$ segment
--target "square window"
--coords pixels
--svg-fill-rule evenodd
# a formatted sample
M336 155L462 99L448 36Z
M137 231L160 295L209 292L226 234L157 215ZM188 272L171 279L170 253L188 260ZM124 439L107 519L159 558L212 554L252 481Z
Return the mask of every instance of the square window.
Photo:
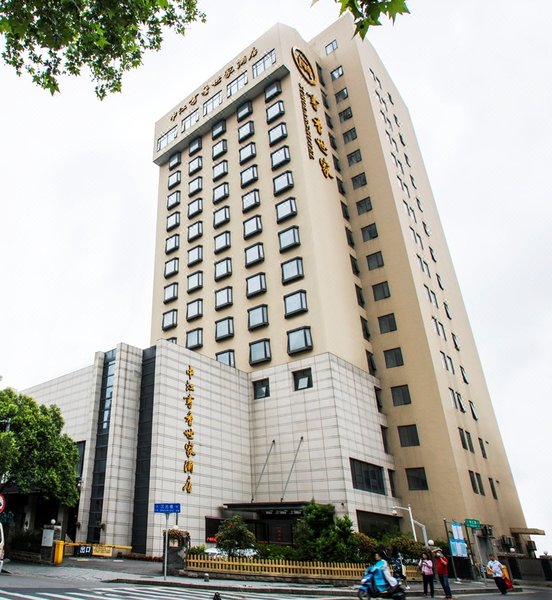
M304 277L303 265L303 261L301 257L296 257L281 264L282 282L284 284L290 283L293 281L301 279Z
M187 303L187 308L186 317L187 321L191 321L201 317L203 314L203 299L198 299Z
M284 164L288 163L291 160L290 155L289 146L283 146L271 153L271 165L273 170L279 167Z
M293 196L275 205L276 210L277 222L278 223L282 222L296 215L297 215L297 211L296 200Z
M177 151L172 154L169 158L168 164L169 170L171 170L177 166L181 164L181 152Z
M231 286L228 286L215 291L215 310L219 310L228 306L231 306L233 302L233 292Z
M174 282L164 287L164 292L163 303L167 303L178 298L178 283Z
M253 388L253 395L254 399L260 399L270 397L270 393L269 378L258 380L252 382Z
M283 101L279 100L270 106L266 109L266 123L270 123L279 117L285 114L285 110Z
M335 95L336 104L344 100L349 96L347 88L345 87L338 91Z
M224 206L213 213L213 228L217 228L226 223L230 221L230 209L228 206Z
M250 218L243 222L243 235L244 239L246 239L262 232L262 225L261 216L257 215Z
M401 366L404 364L401 348L395 348L384 351L384 355L385 363L387 368L391 368Z
M398 406L402 405L411 404L411 398L409 390L408 385L404 384L404 385L395 386L391 387L392 400L394 406Z
M352 166L357 163L361 162L362 158L361 153L359 149L358 149L347 155L348 165Z
M223 155L227 152L227 139L223 139L213 145L212 150L212 159L216 159Z
M166 220L166 230L169 231L179 226L180 224L180 212L175 212L168 216Z
M169 254L174 251L178 249L180 245L180 235L178 234L174 234L166 239L165 246L165 254Z
M375 223L372 223L362 228L361 230L363 241L368 241L372 239L374 239L379 236L378 235L377 227Z
M168 188L169 190L180 184L181 180L181 171L174 171L176 172L170 174L168 178Z
M228 277L232 274L232 263L231 258L226 258L219 261L215 262L214 267L214 277L215 281Z
M203 185L203 179L200 175L194 179L188 182L188 196L190 196L194 195L202 190Z
M367 179L365 173L360 173L360 174L356 176L351 179L352 183L353 189L359 189L359 188L367 185Z
M266 286L266 278L265 273L259 273L246 278L246 294L248 298L260 294L265 293L267 289Z
M368 197L356 202L357 212L357 214L360 215L368 212L372 210L372 206L371 199L372 198Z
M293 247L300 245L299 230L299 226L293 226L278 233L279 240L279 244L280 252L283 252Z
M174 309L163 313L162 323L162 327L163 331L173 328L177 326L177 311L178 310Z
M188 331L186 334L186 348L191 349L200 348L203 344L203 328L198 328Z
M410 425L398 426L398 430L401 447L405 447L418 446L420 445L416 424Z
M202 236L203 232L203 221L197 221L188 226L187 240L190 241L194 240Z
M217 138L221 135L226 132L226 120L222 119L213 124L212 129L212 138L213 140Z
M342 66L338 66L338 67L331 71L330 75L332 80L335 80L342 76L344 72Z
M165 261L164 274L165 278L169 277L179 272L179 260L178 258L174 258L170 260L166 262Z
M248 310L248 329L251 330L268 325L268 307L265 303L252 308Z
M216 164L212 168L212 174L213 182L228 174L228 160L223 160Z
M378 317L378 320L380 332L382 334L398 330L397 327L394 313L389 314Z
M181 192L179 191L175 191L167 196L167 209L170 210L179 205L180 204L181 196Z
M307 368L297 371L293 372L293 377L294 391L298 391L314 387L313 386L312 372L311 368Z
M268 131L269 143L270 147L281 140L286 138L288 134L287 127L286 123L280 123Z
M357 139L357 133L355 128L354 127L349 130L345 131L343 134L343 139L345 144L346 144L356 139Z
M350 106L338 113L338 114L340 122L342 123L352 118L353 116L352 109Z
M273 178L273 192L275 196L276 196L294 187L292 171L287 171Z
M234 324L233 317L227 317L227 318L219 320L215 322L215 337L216 341L233 337L234 333Z
M188 266L191 266L202 261L203 259L203 246L199 245L192 248L187 251L188 257L188 263L187 261Z
M188 164L188 175L191 175L197 172L202 169L203 163L202 157L201 156L197 156L197 157L191 160Z
M284 313L286 318L301 313L308 311L307 298L307 292L304 290L301 290L288 294L284 296Z
M421 491L429 489L424 467L418 468L409 468L405 469L407 480L409 490L414 491Z
M248 121L238 128L238 141L241 142L247 139L253 135L255 131L254 128L254 121Z
M239 149L239 159L241 165L256 156L256 146L255 142L251 142Z
M236 113L237 121L239 122L247 117L252 114L253 110L252 101L246 101L240 105L237 109Z
M384 265L383 257L382 253L379 251L366 256L369 270L374 270L383 267Z
M287 332L287 351L289 355L301 352L312 350L313 346L310 327L303 327Z
M228 350L216 354L215 357L217 361L221 363L231 367L235 367L235 355L234 350Z
M264 248L262 243L257 243L244 249L245 259L245 266L248 267L258 263L264 261Z
M187 276L187 292L191 292L196 290L202 288L203 284L203 271L197 271Z
M217 204L229 196L229 186L228 182L223 182L223 183L213 188L213 194L212 198L213 204Z
M264 90L264 97L266 102L270 101L281 93L281 84L280 80L275 80L267 86Z
M375 301L377 301L390 297L390 291L389 286L387 280L378 284L372 286L373 296Z
M327 56L328 55L334 52L337 48L337 42L335 39L325 46L325 50Z
M189 142L188 148L188 152L190 156L191 156L201 150L202 146L202 139L201 137L197 137L193 139Z
M231 246L231 235L229 231L226 231L214 237L214 253L216 254L221 252L225 250Z
M251 365L271 361L271 356L270 339L264 339L249 343L249 362Z
M188 205L188 218L191 218L199 214L203 211L203 199L201 198L196 198L195 200L191 201Z
M242 195L242 212L246 212L260 205L260 197L259 190L255 189Z
M240 175L241 187L245 187L258 180L258 170L256 164L249 167L242 171L241 171Z

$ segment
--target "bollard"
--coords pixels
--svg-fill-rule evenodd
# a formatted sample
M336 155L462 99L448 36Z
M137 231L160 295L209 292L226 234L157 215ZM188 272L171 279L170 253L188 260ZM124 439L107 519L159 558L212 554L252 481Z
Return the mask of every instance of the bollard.
M209 575L208 573L204 573L204 582L209 582Z
M62 564L64 555L64 542L61 540L55 540L54 543L54 549L53 564L58 565Z

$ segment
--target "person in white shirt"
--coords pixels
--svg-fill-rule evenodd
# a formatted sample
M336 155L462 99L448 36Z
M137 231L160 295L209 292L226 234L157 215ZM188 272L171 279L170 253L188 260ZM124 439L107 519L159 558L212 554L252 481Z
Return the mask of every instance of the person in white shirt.
M487 573L493 577L496 584L498 588L502 595L507 595L507 589L506 582L504 576L503 566L496 558L494 554L489 554L489 560L486 567Z

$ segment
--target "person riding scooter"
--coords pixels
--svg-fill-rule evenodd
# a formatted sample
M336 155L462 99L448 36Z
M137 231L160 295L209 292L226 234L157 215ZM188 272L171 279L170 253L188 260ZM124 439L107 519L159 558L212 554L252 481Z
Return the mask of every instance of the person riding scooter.
M368 567L365 572L359 588L358 596L362 599L371 597L392 598L395 600L404 600L405 596L405 592L399 584L397 580L391 574L387 560L387 555L383 549L378 549L375 553L375 560L374 564Z

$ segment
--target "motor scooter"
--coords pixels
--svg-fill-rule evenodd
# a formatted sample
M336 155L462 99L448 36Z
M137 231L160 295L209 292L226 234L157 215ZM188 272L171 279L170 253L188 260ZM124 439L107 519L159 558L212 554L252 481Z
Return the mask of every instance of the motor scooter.
M358 590L358 598L361 600L367 600L371 598L377 598L393 600L405 600L406 596L406 592L404 588L404 584L401 579L397 579L397 584L394 586L389 586L385 591L378 590L374 580L374 572L368 569L364 574Z

